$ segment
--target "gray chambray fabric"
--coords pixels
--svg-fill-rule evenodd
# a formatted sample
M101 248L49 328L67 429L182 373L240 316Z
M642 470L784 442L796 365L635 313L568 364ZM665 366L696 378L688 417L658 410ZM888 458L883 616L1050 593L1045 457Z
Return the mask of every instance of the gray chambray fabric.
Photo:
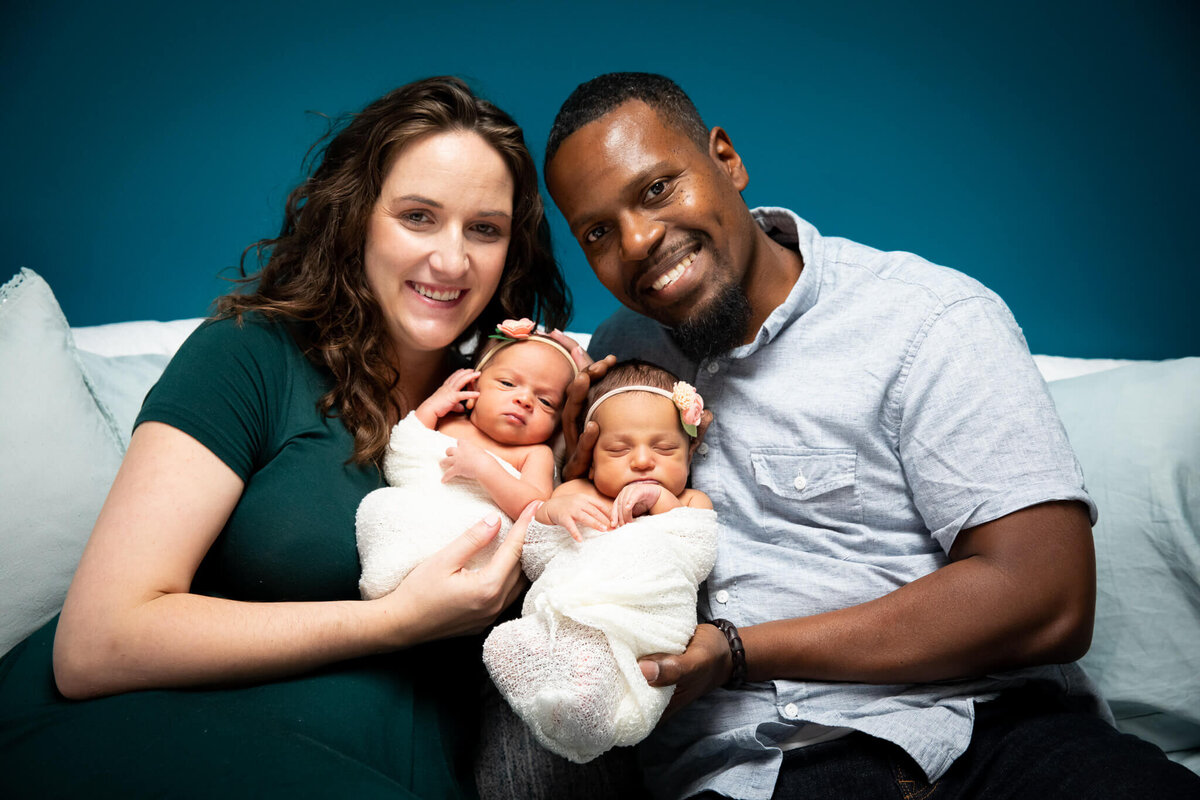
M591 356L641 357L661 364L695 385L716 418L693 465L692 483L711 497L721 519L718 559L699 601L702 618L726 617L739 626L833 610L877 598L944 565L957 532L1047 500L1080 500L1088 505L1094 523L1097 509L1083 488L1083 476L1020 329L1002 300L975 280L905 252L883 252L843 239L822 237L814 227L785 209L761 208L753 214L775 240L802 253L805 267L784 304L774 310L752 343L697 365L677 351L663 327L624 308L603 324L590 343ZM770 797L782 757L780 747L806 723L848 727L896 743L910 754L932 781L942 774L970 743L975 702L1030 680L1052 681L1100 715L1109 713L1081 668L1073 664L929 685L876 685L778 680L710 694L663 723L641 750L648 782L657 796L682 797L706 789L747 800Z

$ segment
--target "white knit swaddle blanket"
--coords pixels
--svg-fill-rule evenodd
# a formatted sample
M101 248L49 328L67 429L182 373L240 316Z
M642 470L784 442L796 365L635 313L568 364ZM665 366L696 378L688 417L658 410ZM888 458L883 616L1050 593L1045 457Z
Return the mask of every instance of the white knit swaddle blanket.
M496 686L544 747L576 763L584 763L615 746L633 745L646 737L656 725L674 689L649 687L637 664L638 657L654 653L683 653L696 627L696 590L711 570L716 555L717 527L715 511L682 507L656 516L646 516L605 534L584 528L585 541L577 544L563 528L532 522L527 532L521 563L533 582L524 602L521 618L496 627L484 644L484 661Z
M459 479L443 484L440 463L447 448L455 444L455 439L426 427L411 413L393 427L383 462L384 474L389 486L373 491L362 500L356 514L356 534L361 567L360 591L364 599L373 599L391 592L415 566L449 543L489 513L500 513L501 534L466 565L475 568L491 558L499 541L511 526L512 520L501 511L478 481ZM519 477L519 472L504 460L496 459L511 474Z

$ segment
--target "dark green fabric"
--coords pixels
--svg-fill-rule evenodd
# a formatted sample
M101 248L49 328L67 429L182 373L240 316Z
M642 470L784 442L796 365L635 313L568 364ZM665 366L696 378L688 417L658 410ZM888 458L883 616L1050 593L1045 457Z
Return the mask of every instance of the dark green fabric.
M0 660L0 795L7 797L471 797L470 757L477 725L481 674L478 638L435 643L383 657L346 662L294 679L224 690L146 691L81 702L66 701L55 690L50 661L56 619ZM303 358L286 325L249 317L241 327L229 320L206 324L185 343L145 402L139 419L166 422L199 440L246 480L246 491L197 575L194 591L251 601L356 599L359 568L354 533L354 512L363 495L380 485L378 470L347 465L352 439L338 420L323 418L316 410L317 398L328 388L329 376Z

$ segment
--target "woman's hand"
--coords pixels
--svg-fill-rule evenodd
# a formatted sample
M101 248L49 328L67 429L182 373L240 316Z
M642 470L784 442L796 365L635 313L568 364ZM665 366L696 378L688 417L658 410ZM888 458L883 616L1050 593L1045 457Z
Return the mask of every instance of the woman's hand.
M610 510L598 500L581 493L553 497L542 505L537 514L538 520L544 524L558 525L566 529L576 541L582 542L583 538L579 527L589 527L599 531L608 531Z
M527 509L490 562L477 572L461 568L468 558L495 536L498 526L479 524L416 570L392 594L374 601L244 602L189 593L191 582L201 561L243 493L241 479L197 440L163 423L149 422L139 425L83 555L60 619L54 647L54 673L60 691L73 700L141 689L263 681L300 673L329 663L385 651L470 630L480 630L519 594L521 578L518 560L531 510Z
M519 516L489 562L478 569L470 569L465 565L497 536L500 526L499 514L494 514L476 523L463 534L410 572L394 592L372 602L381 604L394 621L394 647L404 647L423 642L482 632L520 594L526 583L520 567L520 556L529 522L540 504L531 502Z
M630 523L637 517L645 514L651 510L659 499L664 490L660 485L652 483L631 483L622 488L613 503L610 521L612 527L614 528Z
M564 482L585 476L589 469L593 452L599 433L599 426L591 420L580 433L578 426L579 416L586 401L588 392L593 383L601 379L616 362L616 357L610 354L599 361L593 362L583 368L568 387L562 418L562 427L568 455L562 470L562 478Z

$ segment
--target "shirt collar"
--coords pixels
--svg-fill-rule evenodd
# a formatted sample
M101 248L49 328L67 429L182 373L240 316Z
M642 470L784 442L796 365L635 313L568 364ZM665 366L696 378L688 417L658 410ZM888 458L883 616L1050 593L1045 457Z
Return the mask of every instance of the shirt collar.
M787 209L772 207L760 207L750 211L756 222L775 242L799 252L803 260L803 269L784 302L774 309L765 321L752 342L729 351L729 358L745 358L771 342L784 328L815 305L818 299L823 264L821 236L815 227Z

